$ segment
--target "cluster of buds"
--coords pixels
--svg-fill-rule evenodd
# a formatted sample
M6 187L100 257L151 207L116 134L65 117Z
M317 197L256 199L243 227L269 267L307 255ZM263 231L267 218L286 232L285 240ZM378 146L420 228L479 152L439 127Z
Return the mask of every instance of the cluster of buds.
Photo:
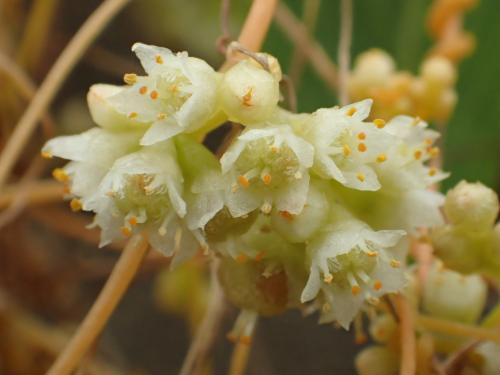
M428 121L443 122L448 119L454 108L457 98L454 86L456 79L456 69L447 58L440 56L432 56L423 61L418 77L406 71L396 71L394 61L390 55L383 51L376 49L362 53L357 59L349 83L349 91L352 98L357 99L368 97L373 98L375 102L374 109L374 116L389 117L401 114L409 114L420 117Z
M312 113L293 113L279 107L281 71L275 58L263 54L238 62L224 73L216 72L203 61L181 53L175 54L164 48L137 44L133 47L146 72L147 76L125 75L126 86L95 85L89 90L88 101L93 119L99 126L79 135L59 137L49 141L43 148L43 155L70 159L70 163L54 172L54 176L65 184L72 208L95 212L94 224L102 229L102 245L135 233L145 233L152 247L173 258L173 265L191 257L201 250L221 257L220 280L228 298L244 311L236 325L233 337L244 336L255 322L256 314L273 315L293 306L320 311L321 322L336 322L345 328L366 305L376 303L383 294L399 292L406 283L406 235L421 227L443 224L439 209L443 196L426 188L447 176L426 163L439 152L433 145L439 135L418 118L400 116L387 121L379 118L367 122L373 100L368 99L342 107L324 108ZM228 120L243 125L245 129L230 145L219 161L199 141L208 132Z
M487 284L478 274L464 275L445 268L440 261L435 261L431 267L419 293L414 279L405 291L408 300L412 302L414 311L422 310L428 317L445 319L452 322L471 324L480 324L485 327L498 325L498 312L490 313L486 318L479 322L484 313L487 299ZM355 362L359 375L394 375L399 374L401 333L395 317L388 312L381 311L369 315L369 332L374 344L363 349L358 355ZM426 374L432 373L433 363L432 358L434 353L444 356L455 353L467 344L467 340L448 335L433 333L420 328L416 346L417 354L417 373ZM461 374L490 375L499 373L500 367L497 354L500 345L490 342L486 342L472 347L462 360L462 368L453 373Z
M469 183L462 181L447 193L444 210L448 224L434 228L431 237L437 254L448 267L463 273L482 273L495 278L500 278L500 224L495 224L499 209L499 201L495 192L480 183Z

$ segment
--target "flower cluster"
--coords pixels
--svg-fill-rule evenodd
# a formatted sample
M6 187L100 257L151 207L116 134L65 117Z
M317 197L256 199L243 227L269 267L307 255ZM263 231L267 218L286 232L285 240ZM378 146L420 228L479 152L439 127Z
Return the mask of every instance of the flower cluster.
M456 69L447 58L439 56L433 56L426 59L421 66L419 75L415 76L405 71L396 71L394 61L390 55L378 49L374 49L363 53L357 58L349 85L350 94L354 98L372 97L375 101L374 113L378 116L386 117L401 114L410 114L431 121L443 122L448 119L454 108L457 99L454 86L456 79Z
M400 291L405 285L406 235L421 227L442 224L439 208L443 200L442 196L426 189L447 175L427 163L440 152L433 144L438 135L419 119L401 116L386 122L382 119L367 120L373 100L367 99L346 106L320 109L313 113L293 113L279 107L281 71L274 57L260 54L268 63L262 64L250 59L242 60L223 73L216 72L203 61L181 53L175 54L165 48L136 44L133 48L148 75L125 74L126 86L95 85L89 90L88 101L93 120L100 126L79 135L59 137L47 142L42 154L71 160L65 167L54 171L54 176L64 184L73 209L95 212L94 224L102 230L102 245L138 232L147 234L150 244L178 262L192 256L200 249L217 253L221 258L220 279L229 299L245 311L233 335L242 335L254 321L255 314L276 314L288 308L306 306L320 311L322 322L336 322L347 328L359 311L385 294ZM244 131L232 142L219 161L198 140L227 120L244 125Z

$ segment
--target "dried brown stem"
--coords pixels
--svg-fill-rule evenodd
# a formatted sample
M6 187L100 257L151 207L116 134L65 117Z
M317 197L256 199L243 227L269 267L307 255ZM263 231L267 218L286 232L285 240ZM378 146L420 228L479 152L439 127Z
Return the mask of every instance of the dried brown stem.
M415 375L416 369L416 342L413 311L408 300L402 295L398 295L395 299L397 309L400 323L401 345L401 358L400 375Z
M300 22L284 3L280 3L277 8L275 18L278 25L287 37L299 48L308 59L312 66L332 91L336 92L338 83L336 66L332 61L321 45L312 38L304 24Z
M26 191L25 200L25 204L40 204L57 201L61 199L63 195L63 186L58 182L50 180L39 180L37 181L28 183L25 187ZM9 206L15 200L20 188L20 184L15 184L5 187L0 195L0 209L3 209Z

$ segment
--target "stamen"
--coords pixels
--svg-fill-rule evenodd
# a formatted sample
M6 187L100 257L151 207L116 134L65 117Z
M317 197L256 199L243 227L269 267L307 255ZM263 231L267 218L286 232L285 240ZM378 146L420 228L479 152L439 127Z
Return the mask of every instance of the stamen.
M374 120L373 121L374 125L378 128L380 129L384 128L386 124L385 120L381 119L376 119Z
M435 157L439 155L440 153L440 149L437 147L431 147L427 148L427 150L428 154L432 157Z
M430 138L428 138L424 140L424 143L429 146L431 146L433 144L433 140Z
M162 57L160 55L156 55L155 60L157 64L163 64L163 62L164 62Z
M128 115L129 118L132 119L137 117L138 115L138 113L136 112L130 112Z
M278 153L279 151L279 147L275 146L273 146L272 145L271 150L273 153Z
M150 96L152 100L156 100L158 97L158 92L155 90L153 90L150 94Z
M41 154L42 158L49 159L51 159L53 156L50 152L46 151L41 151Z
M288 220L291 221L294 219L294 215L287 211L279 211L279 215L283 218Z
M238 175L238 182L242 187L247 188L250 186L250 181L244 175L240 175L239 177Z
M237 262L243 264L241 263L245 263L248 259L247 255L243 254L239 254L236 258L236 260Z
M432 166L429 170L428 174L430 175L428 176L433 176L437 174L437 168L433 167Z
M356 175L357 179L361 182L364 182L365 180L365 175L363 173L359 173Z
M376 161L379 163L381 163L387 160L387 156L383 153L382 153L377 156Z
M131 85L135 84L137 81L137 75L132 73L128 73L124 75L123 79L126 84Z
M395 259L392 259L390 262L390 266L394 268L399 268L401 264L399 263L401 262Z
M333 280L333 275L329 273L327 274L325 274L323 279L325 283L330 284Z
M368 276L364 270L359 270L358 272L357 270L357 275L363 282L368 283L370 281L370 277Z
M133 226L137 225L138 221L137 222L137 217L133 216L132 216L128 219L128 223L132 226Z
M360 132L359 134L358 132L357 138L360 140L365 140L366 138L366 133L362 132Z
M294 177L295 179L300 180L303 176L301 172L300 171L296 171L298 172L295 172Z
M362 143L359 143L358 146L358 151L360 152L364 152L368 149L367 148L366 144Z
M351 291L352 295L356 296L357 295L361 292L361 287L360 287L352 273L348 273L347 276L348 281L351 286Z
M132 233L131 229L125 226L124 226L120 228L121 232L125 237L129 237Z
M66 172L61 168L55 168L52 172L52 176L59 182L65 183L69 182L70 179Z
M343 153L345 157L349 156L351 153L351 147L350 149L349 145L345 144L343 146Z
M256 258L254 258L256 262L258 262L262 261L262 260L266 254L266 253L263 249L262 251L258 252L255 257Z
M82 208L82 204L80 200L76 198L73 198L70 202L70 207L73 212L77 212L81 210Z
M379 291L381 289L383 285L381 281L380 280L376 280L374 283L373 288L375 291Z
M271 173L270 175L268 168L267 170L267 168L262 172L261 177L262 180L265 185L269 185L271 183L272 179Z
M247 107L248 107L252 106L252 102L253 90L255 88L251 87L250 87L246 94L242 97L242 104Z
M163 120L168 116L164 113L160 113L157 115L157 119L159 120Z
M146 94L148 90L149 89L145 86L142 86L141 88L140 86L139 93L142 95Z
M414 152L414 156L416 160L419 160L420 159L422 155L422 151L421 150L417 150Z
M374 257L378 256L378 252L376 251L368 251L367 250L366 255L370 257Z
M350 107L346 112L346 115L349 116L353 116L357 111L358 110L354 107Z

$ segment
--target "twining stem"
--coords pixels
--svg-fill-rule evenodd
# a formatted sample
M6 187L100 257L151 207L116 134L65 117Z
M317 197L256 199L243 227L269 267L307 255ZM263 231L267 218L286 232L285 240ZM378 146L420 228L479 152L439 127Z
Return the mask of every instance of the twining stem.
M340 22L340 38L338 50L339 74L339 101L341 105L345 105L349 102L348 88L348 84L350 64L350 52L352 37L352 0L341 0L341 6L340 13L341 17Z
M47 375L67 375L72 373L102 330L109 318L124 294L139 268L139 267L147 253L148 247L148 242L145 235L139 234L131 238L126 246L99 296L93 305L85 318L68 344L47 373Z
M416 369L416 340L414 328L414 314L409 302L402 294L395 297L395 303L400 323L401 351L401 358L400 375L415 375Z
M217 278L217 271L219 264L218 259L213 259L211 266L211 287L209 304L205 313L204 318L200 326L196 332L196 336L191 344L187 355L185 359L181 370L179 374L183 375L200 374L206 363L216 340L219 327L221 323L226 304L222 290Z
M336 92L338 84L337 77L337 68L323 48L317 41L312 38L306 26L296 18L289 8L284 3L280 3L277 8L275 18L277 24L284 33L301 51L311 64L317 73L324 81L332 91Z
M4 186L9 174L19 156L23 150L39 119L46 110L64 81L85 51L108 23L130 0L105 0L86 21L69 43L52 67L27 109L18 123L13 133L0 156L0 189Z
M484 341L484 340L496 342L496 343L500 344L500 330L493 330L446 320L444 319L436 318L423 315L419 315L416 319L416 324L422 328L426 329L433 332L445 334L458 337L465 337Z
M22 188L25 188L25 200L26 204L35 204L48 203L60 200L63 195L63 187L59 182L50 180L38 180L27 184ZM15 201L22 185L20 183L6 186L0 195L0 209L3 209L7 207Z

